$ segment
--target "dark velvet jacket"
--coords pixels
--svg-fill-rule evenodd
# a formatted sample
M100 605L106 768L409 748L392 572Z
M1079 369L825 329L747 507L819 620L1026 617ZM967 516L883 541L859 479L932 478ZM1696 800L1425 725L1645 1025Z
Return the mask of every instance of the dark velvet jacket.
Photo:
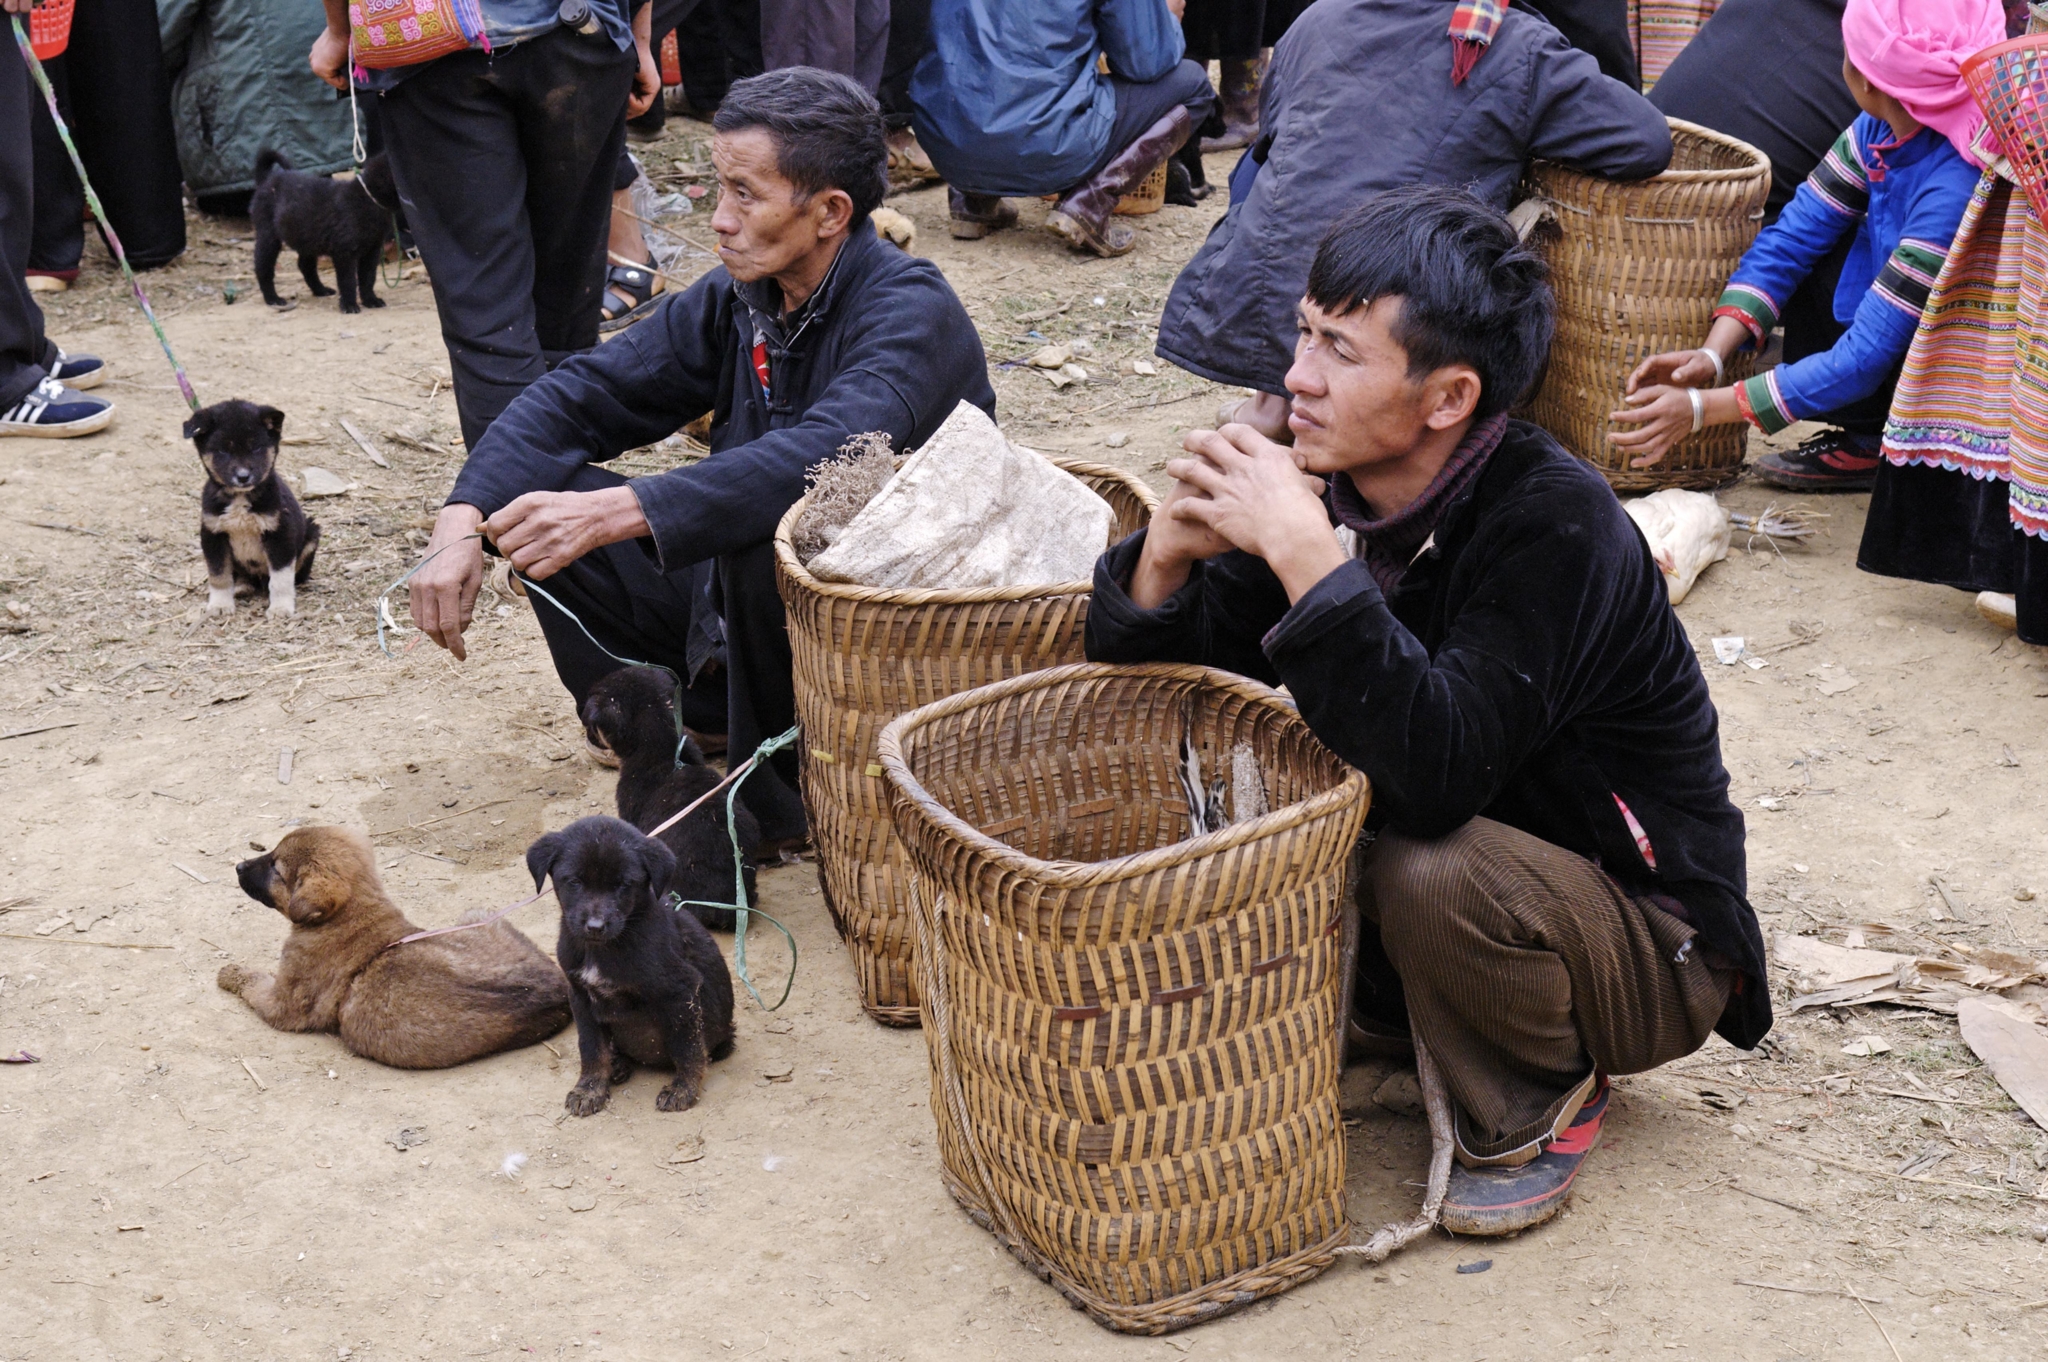
M1139 611L1125 590L1142 548L1143 532L1110 549L1098 563L1086 637L1089 658L1108 662L1175 661L1208 664L1288 687L1313 732L1372 780L1371 826L1431 838L1484 815L1595 861L1632 895L1666 895L1682 904L1705 944L1742 975L1717 1029L1734 1044L1751 1048L1771 1027L1762 934L1747 900L1744 821L1730 800L1709 690L1645 540L1599 475L1534 426L1514 420L1480 476L1446 506L1433 538L1388 597L1357 560L1333 571L1293 605L1264 561L1237 551L1197 565L1185 587L1155 611ZM1613 796L1620 795L1648 834L1657 868L1646 863Z
M886 431L900 452L924 443L963 399L993 415L995 401L978 332L937 266L883 243L864 220L854 226L819 289L791 318L780 318L780 291L771 280L739 285L719 266L618 337L566 362L522 392L476 444L447 499L493 513L525 492L565 490L581 467L663 439L707 411L713 413L710 458L632 481L661 566L669 572L763 543L804 489L804 474L857 433ZM750 359L757 324L765 336L774 392L764 396Z

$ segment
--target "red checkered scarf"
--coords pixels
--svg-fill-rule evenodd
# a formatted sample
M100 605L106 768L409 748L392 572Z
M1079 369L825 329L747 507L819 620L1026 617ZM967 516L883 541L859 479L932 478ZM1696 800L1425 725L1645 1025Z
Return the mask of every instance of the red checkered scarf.
M1454 52L1451 78L1454 86L1462 84L1496 34L1508 4L1508 0L1458 0L1447 32L1454 45Z

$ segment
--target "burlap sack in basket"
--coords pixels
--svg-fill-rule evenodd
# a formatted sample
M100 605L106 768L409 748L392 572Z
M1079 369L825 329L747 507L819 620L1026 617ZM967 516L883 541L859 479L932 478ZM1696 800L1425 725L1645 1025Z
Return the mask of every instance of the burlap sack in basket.
M957 692L1031 671L1082 660L1089 580L1044 587L964 590L894 590L820 581L798 560L789 538L804 505L800 500L781 520L775 540L778 584L786 607L792 651L803 792L826 901L853 960L864 1010L887 1025L918 1025L907 863L892 826L877 745L882 727L900 714ZM1115 522L1111 538L1125 537L1148 522L1156 499L1144 484L1121 470L1087 462L1054 459L1109 502Z
M1626 377L1644 357L1703 344L1724 284L1758 233L1770 184L1769 158L1748 143L1672 118L1673 156L1668 171L1645 181L1625 182L1596 178L1547 161L1532 162L1521 196L1542 201L1554 219L1554 230L1540 227L1534 237L1549 260L1557 303L1556 333L1545 378L1524 414L1601 472L1618 491L1717 487L1739 476L1745 458L1746 425L1715 426L1680 441L1650 469L1629 468L1629 456L1609 443L1609 413L1622 408ZM1742 351L1728 365L1725 382L1737 383L1750 374L1754 356Z
M915 875L925 1021L945 1185L970 1215L1098 1322L1123 1332L1160 1333L1211 1318L1314 1277L1346 1241L1344 1136L1337 1098L1344 1016L1348 868L1370 798L1366 778L1327 751L1278 692L1240 677L1196 667L1078 665L1036 673L939 701L895 720L879 744ZM1178 744L1191 727L1206 771L1225 770L1238 743L1254 751L1272 812L1190 839Z

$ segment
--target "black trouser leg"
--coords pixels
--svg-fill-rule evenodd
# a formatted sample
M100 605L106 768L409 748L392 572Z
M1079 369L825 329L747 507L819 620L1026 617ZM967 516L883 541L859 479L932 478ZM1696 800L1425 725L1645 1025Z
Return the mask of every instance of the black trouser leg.
M41 103L40 94L33 91L26 64L10 34L0 44L0 128L13 130L10 135L0 136L0 412L12 407L48 375L47 366L54 361L56 348L44 334L42 313L27 288L24 273L28 263L34 224L34 155L30 140L18 133L30 124L32 102Z
M624 107L636 61L602 36L558 30L495 56L469 51L440 59L380 98L381 123L400 197L432 280L465 440L471 448L518 393L567 355L595 345L601 303L612 178L624 139Z
M723 670L713 659L693 676L691 637L704 609L701 597L712 567L708 562L667 574L639 541L627 541L596 549L528 592L558 675L580 709L594 684L623 665L609 654L671 669L684 681L681 721L694 731L713 734L726 732L726 682ZM626 479L604 468L585 466L566 490L591 491L622 485ZM583 628L562 612L563 606L582 622Z
M775 583L772 542L719 558L718 577L727 648L729 761L745 760L763 740L779 735L796 722L792 658L785 610ZM797 752L793 746L782 750L746 781L742 795L761 824L764 840L774 841L804 836L806 825L799 787Z
M890 17L890 0L760 0L763 57L768 70L805 65L845 74L872 92L880 87L886 63Z
M1107 149L1096 165L1078 183L1086 183L1176 106L1186 107L1198 129L1216 100L1204 67L1185 59L1158 80L1142 83L1130 81L1114 75L1109 77L1115 95L1115 111Z
M71 89L71 127L95 189L132 267L155 269L182 253L186 245L181 170L170 103L170 89L154 0L78 0L66 58Z
M1256 58L1262 48L1267 6L1264 0L1188 0L1182 19L1186 57L1204 66L1210 61Z
M27 267L38 271L67 276L79 269L83 251L85 199L82 186L46 103L37 91L32 101L31 141L33 146L35 220ZM68 52L43 64L67 123L73 120L75 111L70 89Z

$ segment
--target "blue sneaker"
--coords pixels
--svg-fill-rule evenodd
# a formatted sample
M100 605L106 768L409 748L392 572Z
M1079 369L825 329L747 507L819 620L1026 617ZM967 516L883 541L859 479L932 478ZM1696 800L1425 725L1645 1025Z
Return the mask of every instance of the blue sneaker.
M50 371L50 376L73 391L81 391L96 387L107 375L107 364L101 357L88 354L71 354L59 349L57 362Z
M110 402L76 392L53 378L45 378L13 407L0 414L0 436L24 436L48 438L67 438L98 432L111 422L114 409Z
M1604 1115L1609 1103L1610 1085L1605 1075L1597 1075L1592 1090L1566 1128L1551 1139L1536 1157L1517 1166L1467 1167L1454 1163L1441 1213L1441 1225L1457 1235L1494 1236L1514 1233L1552 1218L1568 1204L1578 1171L1599 1140Z

